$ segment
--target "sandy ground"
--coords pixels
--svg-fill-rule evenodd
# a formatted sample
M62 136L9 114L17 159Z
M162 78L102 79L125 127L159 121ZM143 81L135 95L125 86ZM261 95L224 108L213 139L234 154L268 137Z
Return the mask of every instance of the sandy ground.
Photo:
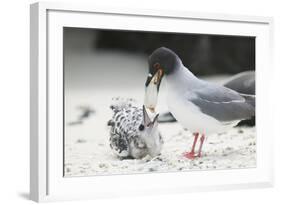
M87 46L92 44L86 42L84 47L79 42L75 48L66 49L65 66L65 177L78 176L105 175L110 174L125 174L155 172L181 171L188 170L245 168L256 167L256 148L255 127L251 128L247 127L234 128L225 133L208 136L203 148L203 157L199 159L189 160L182 157L182 153L190 149L193 141L193 137L191 133L185 130L177 123L171 123L161 124L159 128L164 139L164 144L161 156L153 159L147 157L140 160L120 160L114 156L109 146L109 129L106 124L113 114L109 107L112 102L112 97L118 97L133 98L137 100L139 106L142 106L144 94L144 83L147 76L147 57L129 54L113 52L93 52L89 46ZM163 112L167 111L165 90L165 79L161 85L157 108L157 112ZM81 107L90 107L90 116L79 122L83 110ZM219 83L226 79L226 76L208 76L208 80Z
M111 117L112 113L109 107L113 93L123 95L119 91L112 91L93 92L92 96L87 92L66 92L65 140L65 177L78 176L83 176L115 174L125 174L155 172L182 171L192 170L221 169L248 168L256 166L256 148L255 127L239 127L231 129L227 132L208 136L203 148L203 157L193 160L189 160L182 157L182 153L190 149L193 141L193 135L188 131L184 131L180 124L176 123L168 123L160 124L159 128L164 140L164 146L161 155L152 159L148 156L139 160L121 160L114 156L109 146L109 130L106 124ZM82 113L81 106L89 106L94 112L87 118L78 123L77 120ZM137 95L138 92L132 90L126 92L126 96L129 96L141 99L141 95ZM164 106L158 110L165 110Z

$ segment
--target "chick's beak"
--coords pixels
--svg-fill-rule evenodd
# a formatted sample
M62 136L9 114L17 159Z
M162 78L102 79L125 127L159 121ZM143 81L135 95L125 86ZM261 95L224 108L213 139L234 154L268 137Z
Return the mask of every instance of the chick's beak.
M145 126L148 126L151 122L150 118L146 110L145 106L143 106L143 120L142 124Z
M160 68L153 74L150 73L147 78L145 85L145 99L144 104L151 112L155 112L155 108L157 104L158 95L159 89L163 75L163 70Z
M151 120L148 113L147 112L145 106L143 106L143 119L142 123L144 126L153 127L158 121L159 114L158 114L154 117L152 121Z
M158 120L159 114L157 114L154 118L152 124L153 122L153 125L158 122Z

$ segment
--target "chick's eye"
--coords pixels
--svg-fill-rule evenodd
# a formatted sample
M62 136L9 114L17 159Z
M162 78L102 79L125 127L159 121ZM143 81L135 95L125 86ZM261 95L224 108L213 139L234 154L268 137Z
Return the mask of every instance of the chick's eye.
M140 132L141 131L144 130L144 125L141 124L139 127Z

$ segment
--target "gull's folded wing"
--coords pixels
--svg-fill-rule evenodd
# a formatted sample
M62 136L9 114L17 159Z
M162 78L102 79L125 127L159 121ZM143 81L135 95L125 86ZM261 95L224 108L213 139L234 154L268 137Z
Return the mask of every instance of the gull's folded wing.
M232 90L222 86L218 86L211 84L212 85L205 84L207 85L199 89L193 90L193 96L188 97L190 101L198 107L204 113L220 121L224 122L228 122L246 119L248 119L255 115L255 108L252 103L249 102L247 98L240 94ZM250 96L252 97L248 99L255 100L254 96Z

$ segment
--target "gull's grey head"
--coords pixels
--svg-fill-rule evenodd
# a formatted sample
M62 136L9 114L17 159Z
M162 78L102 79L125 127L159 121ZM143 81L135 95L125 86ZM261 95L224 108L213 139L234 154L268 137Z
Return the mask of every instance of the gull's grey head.
M149 56L148 60L149 68L149 73L147 79L145 83L146 92L145 97L145 106L151 110L153 113L155 108L157 101L159 89L163 76L172 74L181 64L181 60L180 59L177 55L176 53L169 49L164 47L161 47L157 49Z
M149 56L148 60L149 66L149 72L152 74L159 69L162 69L165 75L169 75L171 73L178 67L180 60L176 53L170 49L165 47L161 47L157 49Z

